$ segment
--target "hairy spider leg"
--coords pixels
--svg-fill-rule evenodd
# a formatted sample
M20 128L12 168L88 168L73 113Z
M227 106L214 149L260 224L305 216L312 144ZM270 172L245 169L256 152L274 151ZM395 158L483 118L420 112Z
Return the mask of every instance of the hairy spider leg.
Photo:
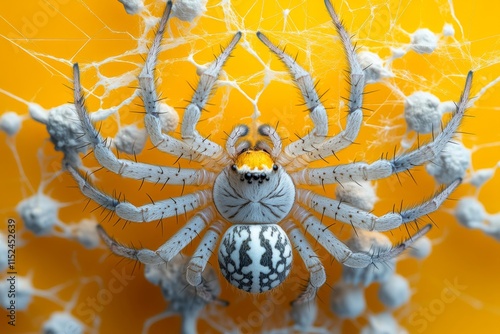
M369 164L362 162L338 165L328 167L304 169L290 174L296 184L317 185L322 185L347 182L354 182L374 180L385 178L394 174L406 171L414 167L430 161L440 154L440 153L452 139L458 128L464 116L470 96L473 75L470 71L467 76L464 89L462 93L455 112L450 120L441 132L436 136L434 140L410 152L399 155L390 160L382 159Z
M205 281L203 280L202 273L216 245L221 232L220 229L221 223L212 224L215 216L213 207L208 207L193 216L177 233L155 251L146 248L138 249L133 248L122 245L113 238L109 236L102 226L98 226L98 233L112 252L117 255L135 260L145 264L156 265L169 262L185 248L195 238L208 226L210 226L197 249L188 264L186 273L189 284L197 287L196 291L197 295L207 301L212 301L217 298L211 291Z
M160 102L155 85L154 72L157 62L158 55L161 47L161 43L171 11L172 6L172 2L168 1L162 16L152 45L147 56L145 64L138 78L142 97L146 114L144 118L145 127L152 142L159 150L181 158L197 161L205 161L206 157L192 150L190 146L182 141L170 136L162 131L162 125L159 117L160 113Z
M202 169L177 168L173 167L153 165L122 159L118 159L116 156L106 144L102 137L92 124L85 106L85 102L80 80L79 64L73 64L74 90L74 102L77 113L83 129L93 148L93 153L99 164L112 172L127 178L142 180L154 183L178 185L202 185L211 184L215 180L216 174ZM68 158L65 163L72 163Z
M316 296L318 290L326 281L326 275L324 267L320 259L303 233L293 221L294 220L288 220L281 224L286 233L290 236L291 241L295 248L298 252L310 275L305 290L291 303L296 304L305 303L313 300Z
M298 64L295 60L274 44L261 32L257 32L258 37L287 67L294 80L295 84L299 89L306 105L310 112L309 116L313 122L314 126L313 130L305 136L291 143L285 147L277 162L282 165L286 166L295 159L314 149L324 141L328 133L328 121L325 107L321 103L320 98L315 88L314 82L310 74Z
M184 112L181 129L181 135L183 140L190 145L194 151L205 156L209 157L221 167L223 167L230 163L231 159L221 146L200 135L196 129L196 125L201 117L201 112L206 104L209 97L220 74L222 67L230 56L230 54L237 44L241 37L241 32L237 32L227 47L222 52L202 73L198 84L190 103Z
M350 91L348 101L348 115L345 129L336 135L326 141L316 149L312 150L302 157L303 164L319 160L323 160L353 143L359 132L363 117L363 94L366 83L364 70L359 63L356 51L356 47L352 44L351 37L346 30L335 11L332 4L329 0L325 0L325 5L336 29L342 43L347 60L349 77L348 81L350 85Z
M144 67L139 76L139 82L146 112L145 121L146 128L154 145L163 151L186 159L198 161L204 165L212 167L219 167L228 163L229 159L227 155L219 145L203 137L196 131L195 127L200 118L201 112L209 97L223 65L241 37L240 31L235 35L227 48L209 66L200 77L200 80L190 103L186 109L183 117L181 130L182 142L162 132L159 116L159 101L154 78L154 72L161 47L161 43L171 10L171 4L169 0L161 19L152 45L147 56Z
M136 206L128 202L119 200L104 193L97 189L72 166L68 166L68 170L76 181L80 189L83 194L97 203L102 207L111 210L115 212L117 216L128 221L141 223L154 221L176 216L180 214L184 214L197 208L205 206L212 201L212 194L211 190L200 190L193 193L156 202L140 206Z
M379 217L371 213L334 199L319 195L311 191L302 189L297 189L297 201L306 207L310 208L326 216L347 224L349 224L355 228L359 228L371 231L387 231L399 227L403 224L410 223L438 209L439 207L449 196L456 188L460 184L461 180L456 180L440 192L432 196L430 200L410 208L406 209L401 212L391 212Z
M356 268L364 268L370 265L385 264L408 248L418 239L427 233L431 228L430 224L425 226L407 239L391 248L380 251L375 254L371 254L366 252L354 252L334 235L328 228L322 224L320 220L310 213L304 208L296 204L292 210L291 215L293 220L285 223L287 230L291 237L294 244L310 273L310 277L306 287L302 293L291 304L296 304L307 303L314 299L318 290L326 281L326 277L323 265L301 231L295 226L295 222L299 224L305 231L316 239L337 261L346 266Z

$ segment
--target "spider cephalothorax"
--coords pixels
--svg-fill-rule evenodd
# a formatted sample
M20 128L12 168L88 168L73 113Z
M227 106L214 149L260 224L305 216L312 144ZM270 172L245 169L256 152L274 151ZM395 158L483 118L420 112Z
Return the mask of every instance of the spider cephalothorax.
M258 293L270 290L284 281L291 269L293 248L300 255L310 274L306 289L294 303L310 301L326 280L325 268L306 238L306 232L344 266L359 268L386 262L399 254L431 228L426 224L408 239L391 248L379 250L375 253L352 250L334 235L313 212L359 229L374 231L387 231L411 224L438 208L461 181L457 179L427 201L416 206L379 216L312 191L304 187L376 180L409 170L435 158L452 138L465 112L472 80L472 73L468 74L463 94L451 119L433 141L392 159L381 159L372 163L356 162L323 167L311 167L308 163L323 160L355 142L363 119L362 105L365 77L349 35L343 27L330 2L326 0L325 4L342 42L349 65L350 94L345 128L334 136L328 133L328 116L311 77L296 61L258 32L257 36L287 67L307 106L313 127L309 133L283 147L276 130L266 125L259 126L259 134L265 138L253 147L241 138L248 134L248 126L237 125L228 138L225 149L197 132L196 126L224 63L243 35L237 32L228 46L214 62L201 74L199 83L183 116L180 140L161 130L159 99L153 74L172 4L168 2L139 79L140 88L146 112L144 119L146 129L155 148L180 158L199 162L204 168L194 169L154 165L119 159L110 149L92 124L86 111L80 85L78 64L74 65L74 89L75 105L81 125L99 163L105 168L124 177L160 184L203 186L202 190L140 206L108 195L98 190L79 173L74 159L66 159L65 165L78 183L83 194L126 221L139 223L156 221L193 212L192 216L175 234L156 250L130 248L115 242L100 225L98 230L105 242L115 254L152 265L170 261L195 239L201 236L201 240L186 267L186 281L196 287L197 294L208 301L215 298L202 275L210 257L219 246L218 257L222 273L231 284L245 291Z
M262 150L247 150L240 154L233 165L226 167L215 180L213 194L214 203L219 213L229 222L235 224L275 224L284 219L291 209L294 201L295 191L292 179L283 168L274 163L269 154Z

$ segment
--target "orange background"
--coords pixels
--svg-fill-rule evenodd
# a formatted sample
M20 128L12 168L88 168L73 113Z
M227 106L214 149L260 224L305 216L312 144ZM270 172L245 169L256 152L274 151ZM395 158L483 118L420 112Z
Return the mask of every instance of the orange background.
M45 290L68 281L68 286L57 294L62 300L70 300L81 286L77 305L96 295L100 288L95 282L79 285L80 277L101 277L105 285L112 277L112 269L132 271L133 264L110 256L107 249L86 250L76 242L55 237L34 237L30 232L20 233L22 223L14 208L19 202L39 189L61 204L59 219L66 223L79 222L83 217L103 218L99 210L91 212L93 206L85 207L86 202L69 175L65 174L43 186L41 181L60 169L61 154L53 150L44 126L28 118L26 102L35 102L48 109L71 101L71 64L78 61L82 66L82 84L90 93L87 105L90 111L115 106L129 96L135 83L109 92L97 84L98 74L93 65L111 57L115 59L99 67L99 74L112 78L126 72L137 74L142 63L141 55L135 51L143 29L141 17L127 15L118 1L29 0L20 5L12 3L5 5L0 16L0 49L2 53L0 84L0 112L14 111L26 117L18 135L12 138L0 133L0 151L2 155L1 230L6 231L7 218L14 218L18 224L17 269L20 276L32 275L35 288ZM344 67L342 51L321 1L290 1L230 2L235 14L234 22L226 25L217 2L209 1L207 14L192 25L171 18L169 35L183 42L161 53L158 80L163 96L181 114L191 93L188 83L197 83L196 69L186 58L192 53L196 64L209 63L237 30L242 30L245 36L225 68L228 78L238 84L238 89L222 86L216 91L198 130L220 144L235 124L246 123L255 131L257 124L279 122L278 132L285 138L306 133L309 123L299 97L288 76L264 88L263 64L270 63L273 70L284 71L283 67L257 39L254 33L261 30L283 45L320 81L318 89L326 94L324 100L331 116L331 135L346 122L339 102L345 94ZM335 1L334 5L349 31L354 34L359 46L376 52L386 59L390 56L390 48L404 48L409 42L412 31L425 27L439 34L446 22L455 27L455 38L442 38L435 54L423 56L410 52L392 64L396 78L386 80L407 95L418 89L429 90L443 101L458 99L468 69L475 70L473 93L477 94L488 83L500 76L500 27L498 23L499 5L491 5L486 1L454 1L455 22L447 1L357 1ZM410 303L394 313L409 333L421 333L423 326L410 322L411 316L439 300L447 282L456 280L466 288L457 300L446 304L442 312L426 322L425 333L460 332L494 332L500 320L500 290L498 286L500 244L491 237L461 227L449 213L457 201L450 200L432 218L438 226L429 233L435 245L430 258L420 262L410 259L398 263L398 271L410 279L413 295ZM405 132L402 97L383 84L368 86L365 106L369 109L357 145L338 154L341 161L373 160L397 146ZM134 270L135 279L100 312L99 333L138 333L146 319L164 310L166 306L159 289L144 280L141 267ZM497 84L486 91L471 109L463 127L463 142L468 148L476 147L473 156L473 169L491 168L500 160L499 109L500 95ZM401 186L395 176L378 182L377 193L380 199L374 213L382 214L400 203L414 204L431 195L438 188L422 167L414 172L416 184L407 176L401 176ZM122 242L155 249L175 231L175 220L166 223L162 235L155 223L122 226L104 222L105 229ZM179 195L182 189L174 187L167 192L148 184L138 191L140 182L126 182L101 170L96 174L98 187L110 193L115 189L127 194L127 199L136 203L149 203L148 194L156 199ZM240 325L266 301L266 294L257 298L235 291L222 280L222 298L232 303L226 308L215 308L214 314ZM60 306L36 296L27 312L18 312L15 331L1 317L0 332L35 332ZM456 200L462 196L478 196L489 213L500 212L497 195L500 179L497 175L477 193L469 184L462 185L451 197ZM140 123L138 99L121 109L119 120L113 116L100 127L104 134L112 135L120 124ZM285 283L286 300L275 304L270 317L279 323L289 309L288 303L300 290L298 279ZM329 310L330 287L324 286L320 292L318 326L327 318L336 319ZM176 332L180 322L176 316L155 324L149 333ZM143 161L167 164L176 160L147 148L138 158ZM340 269L318 245L328 271L330 286L338 279ZM370 312L379 312L382 308L376 297L376 286L367 290ZM366 319L345 323L344 332L357 332ZM9 144L14 145L27 178L23 179ZM262 92L257 104L261 116L252 118L254 105L249 102ZM153 15L160 16L163 5L147 3ZM296 260L293 276L303 278L303 265ZM395 242L404 237L406 232L397 230L390 236ZM216 332L202 321L199 332ZM96 166L93 157L84 159L86 166ZM258 55L249 54L246 42ZM285 20L283 9L291 9ZM349 237L344 228L341 238Z

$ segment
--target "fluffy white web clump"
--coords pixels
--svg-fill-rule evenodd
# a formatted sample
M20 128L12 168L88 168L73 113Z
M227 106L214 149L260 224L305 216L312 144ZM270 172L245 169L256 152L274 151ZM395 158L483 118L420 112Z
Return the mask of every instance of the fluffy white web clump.
M45 334L62 334L67 333L70 329L71 333L79 334L83 333L84 327L78 319L68 313L62 312L54 312L51 316L48 321L44 323L42 331Z
M206 6L207 0L180 0L174 2L172 9L172 13L173 17L176 17L184 21L193 21L194 19L199 17L206 12Z
M8 299L9 291L16 291L16 308L21 311L26 310L32 302L33 296L38 292L33 286L31 277L16 277L15 279L7 278L0 283L0 304L4 308L10 307L10 297ZM43 292L40 293L43 295Z
M141 12L144 8L144 2L141 0L118 0L124 7L125 11L129 14L137 14Z
M449 142L441 153L437 156L435 160L427 164L426 167L427 172L431 175L441 184L449 184L459 178L464 178L467 170L470 167L471 161L470 151L460 142Z
M114 146L121 152L123 152L132 155L136 153L140 153L143 149L147 139L147 134L145 129L139 128L134 124L127 126L120 129L117 133L113 141Z
M429 54L433 52L438 46L438 37L431 31L427 28L422 28L415 31L411 36L411 42L410 46L412 50L420 54Z
M57 202L42 193L39 193L20 202L17 208L19 214L23 220L26 228L37 235L45 235L51 232L54 226L58 221L58 216L59 206Z
M471 167L466 176L466 182L471 184L475 190L474 194L470 196L465 196L460 199L454 209L454 214L458 222L463 226L469 229L474 229L479 230L499 241L500 241L500 211L496 207L494 212L490 212L480 200L482 195L483 187L487 187L491 183L499 177L497 171L500 167L500 160L490 168L481 168L476 170ZM473 156L484 149L486 147L478 146L468 152ZM500 148L499 143L493 145Z
M7 135L12 136L16 134L21 128L23 118L16 113L16 112L11 111L9 112L4 112L0 118L0 130L4 131Z

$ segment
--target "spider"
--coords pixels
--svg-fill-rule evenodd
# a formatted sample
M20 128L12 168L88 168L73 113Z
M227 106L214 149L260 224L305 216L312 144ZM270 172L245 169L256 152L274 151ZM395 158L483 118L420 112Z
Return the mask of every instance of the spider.
M96 189L79 171L76 165L66 161L66 167L77 182L83 194L126 221L138 223L156 221L190 211L196 212L181 229L156 250L131 248L118 243L99 225L98 230L105 243L115 254L151 265L168 262L196 237L203 235L187 266L186 277L189 284L195 287L198 295L208 301L215 298L203 278L202 274L212 253L218 248L219 268L228 282L239 289L252 293L262 293L273 289L285 281L291 269L294 247L305 264L310 276L303 292L295 299L296 303L312 300L326 280L324 267L305 237L306 231L339 262L345 266L361 268L386 262L399 254L431 229L430 224L424 226L404 241L390 248L373 253L352 251L328 229L312 211L360 229L380 231L387 231L415 222L421 217L435 211L460 183L460 179L454 181L427 201L411 208L378 216L300 187L306 185L322 185L375 180L408 170L433 159L452 138L463 118L470 92L472 72L468 74L464 90L451 119L433 140L413 151L388 159L381 159L372 163L358 162L318 168L309 167L310 163L330 156L354 142L362 122L362 103L365 80L364 70L358 62L355 48L329 0L325 0L326 8L340 37L349 65L350 96L345 130L334 136L328 137L328 117L310 74L260 32L256 35L287 67L307 106L314 128L305 136L283 147L281 139L274 128L264 124L257 129L263 140L253 144L243 139L248 133L248 126L237 125L228 137L224 148L199 134L196 129L202 111L217 80L222 67L241 37L241 32L236 33L229 44L203 73L183 116L180 140L162 132L159 114L159 105L154 72L163 36L173 4L168 1L138 80L146 112L144 122L151 141L159 150L178 157L200 162L203 168L193 169L153 165L121 159L112 152L91 122L84 104L78 64L74 64L74 101L79 119L97 160L103 167L124 177L156 183L203 186L202 190L140 206L112 197Z

